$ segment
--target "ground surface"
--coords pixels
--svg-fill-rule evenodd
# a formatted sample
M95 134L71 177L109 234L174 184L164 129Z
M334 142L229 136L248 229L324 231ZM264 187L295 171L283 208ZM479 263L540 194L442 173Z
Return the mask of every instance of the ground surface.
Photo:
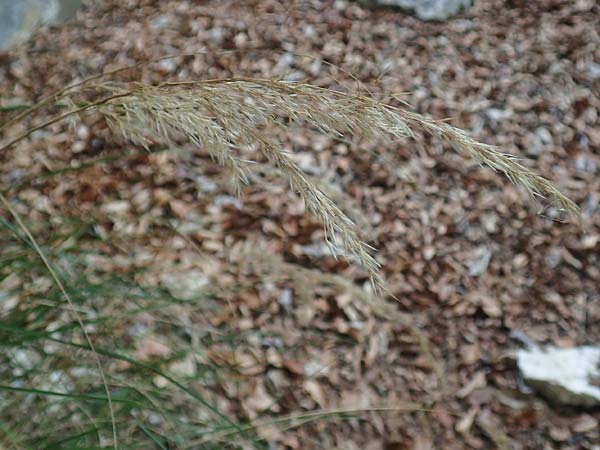
M0 59L0 89L3 105L33 101L75 79L169 54L204 52L121 74L122 79L161 80L242 76L295 78L330 87L357 89L352 73L374 95L389 102L396 92L419 113L447 119L473 136L526 159L526 164L556 183L581 206L583 227L550 219L556 212L550 207L537 216L538 206L502 177L458 156L430 137L387 146L377 142L348 143L300 130L284 140L304 169L330 185L332 195L350 209L377 251L388 287L398 300L385 307L365 294L367 276L359 267L331 258L324 249L323 231L280 177L260 172L237 200L222 181L224 173L202 150L144 152L110 133L101 118L89 115L71 129L64 124L55 125L1 155L1 189L49 247L63 248L73 241L57 237L70 221L88 223L88 231L77 235L82 274L133 277L140 286L161 288L183 302L157 310L135 310L136 299L104 297L82 304L83 314L116 314L129 311L128 318L112 325L106 341L144 361L153 361L187 381L236 421L263 420L324 410L358 409L350 418L330 414L318 419L256 428L256 433L277 448L410 449L599 449L599 411L554 407L526 390L518 379L513 358L519 336L561 346L600 342L600 127L600 7L593 1L478 1L470 11L447 23L424 23L395 10L372 11L346 1L214 1L90 1L74 23L42 32L31 41ZM37 282L4 266L2 289L21 285L38 294L51 289L52 281ZM228 376L205 382L193 381L207 362L229 367ZM126 386L128 366L108 364L114 386ZM234 336L203 352L202 339ZM147 426L166 435L160 417L145 418ZM66 311L35 326L54 330ZM202 408L190 412L189 423L204 421ZM22 132L27 123L11 127L3 138ZM186 400L174 397L175 410L187 411ZM187 438L169 448L195 448ZM120 423L121 432L135 434L135 426ZM176 349L185 344L194 348L183 357ZM3 308L4 319L20 305Z

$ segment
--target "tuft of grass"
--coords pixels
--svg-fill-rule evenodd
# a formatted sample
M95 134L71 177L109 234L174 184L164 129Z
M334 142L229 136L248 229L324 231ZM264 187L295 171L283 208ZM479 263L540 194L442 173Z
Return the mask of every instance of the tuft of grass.
M257 449L265 448L262 441L245 423L240 423L230 411L223 411L207 393L223 379L234 377L235 368L215 363L202 356L213 347L238 345L243 336L218 332L203 337L200 347L190 345L181 333L176 314L183 308L191 312L200 301L184 301L159 288L143 286L135 282L136 273L128 272L119 275L103 272L85 258L98 243L78 231L83 224L36 224L37 244L33 243L17 225L3 219L0 223L0 244L4 250L0 262L0 410L0 447L10 449L62 449L85 448L184 448L186 440L201 433L207 443L222 448L236 448L241 441ZM154 333L169 336L171 351L167 354L149 359L140 355L139 346ZM170 370L171 364L188 358L201 361L193 383ZM61 287L51 281L47 264L51 265ZM227 429L229 439L223 440L218 436ZM65 249L58 244L72 242ZM98 376L100 361L103 378ZM70 302L65 309L65 295ZM150 314L152 325L146 325Z

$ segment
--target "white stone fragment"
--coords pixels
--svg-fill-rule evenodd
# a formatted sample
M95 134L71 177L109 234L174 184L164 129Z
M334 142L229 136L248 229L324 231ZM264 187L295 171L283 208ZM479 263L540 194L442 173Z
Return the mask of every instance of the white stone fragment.
M433 20L441 21L446 20L455 15L462 9L467 9L471 6L472 0L366 0L366 3L382 6L389 6L402 8L414 12L419 19L428 21Z
M525 349L517 351L517 365L526 383L549 399L558 403L571 405L590 406L600 405L600 387L596 384L600 377L600 347L588 346L582 346L573 348L558 348L554 347Z

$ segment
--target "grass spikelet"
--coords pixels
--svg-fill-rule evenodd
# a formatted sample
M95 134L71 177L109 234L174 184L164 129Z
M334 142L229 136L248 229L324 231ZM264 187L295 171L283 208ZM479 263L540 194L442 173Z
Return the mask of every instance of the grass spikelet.
M366 269L375 288L382 288L383 281L379 273L380 265L372 255L372 247L362 241L355 225L315 182L310 179L284 150L272 129L288 130L291 124L307 125L323 133L336 137L346 136L385 139L388 143L414 137L414 131L427 133L445 141L457 152L506 175L513 183L521 185L531 196L545 199L567 214L577 216L579 208L551 183L520 164L514 156L502 152L494 146L478 142L461 130L441 121L433 120L416 113L384 104L370 97L341 92L297 82L243 78L165 83L157 86L137 84L130 89L114 84L104 84L96 86L110 95L97 102L78 109L74 113L87 109L95 109L104 115L112 128L119 131L127 138L147 148L151 142L159 141L173 144L184 140L206 149L217 162L233 170L238 189L247 181L249 162L240 157L242 148L256 146L271 165L280 170L303 199L308 210L323 223L327 241L336 255L337 242Z

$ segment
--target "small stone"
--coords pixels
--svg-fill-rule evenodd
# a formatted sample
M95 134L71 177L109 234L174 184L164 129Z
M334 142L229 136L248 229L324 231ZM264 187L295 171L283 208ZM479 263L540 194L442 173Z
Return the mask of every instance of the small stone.
M588 66L588 73L590 77L591 78L595 80L600 78L600 64L596 63L590 63Z
M105 203L101 208L102 212L111 215L119 215L124 214L130 210L131 205L128 201L122 200L117 200L111 202Z
M589 415L584 415L574 424L572 428L574 432L579 433L585 433L597 430L599 425L598 420L593 417Z
M525 150L529 154L535 156L540 155L545 148L553 144L553 139L552 135L548 129L544 127L538 127L535 131L533 135L529 137L528 141L528 145Z
M521 253L515 256L512 262L514 268L517 269L522 269L527 266L528 262L529 264L529 259L526 254Z
M179 360L173 362L169 364L169 370L175 375L181 377L192 377L196 375L197 367L194 359L192 355L188 355L185 359Z
M596 246L600 240L600 235L594 234L596 235L587 235L582 237L581 240L581 244L583 248L588 249L592 248Z
M495 123L509 118L512 116L512 112L508 110L499 109L497 108L490 108L485 111L485 114L490 121Z
M542 145L549 145L553 143L553 138L550 132L547 128L543 127L538 127L535 132L536 137Z
M237 34L234 38L234 43L237 49L238 48L244 48L249 40L247 35L242 32Z
M478 276L482 274L486 271L488 266L491 259L492 253L488 248L484 247L480 247L474 251L474 259L469 265L469 276Z
M295 59L294 55L290 53L286 53L282 55L281 55L275 66L273 70L274 72L279 74L283 73L289 69L293 63L294 63Z
M161 15L152 19L150 22L153 27L161 28L166 28L170 23L170 17L166 15Z
M160 279L161 285L166 288L173 297L184 300L194 300L203 295L209 285L209 281L205 273L200 270L193 269L186 271L168 272L161 274Z
M167 59L163 60L158 64L160 68L163 72L170 73L174 73L177 68L177 62L172 59Z
M292 311L293 307L293 303L292 290L288 288L285 288L281 293L278 299L278 303L282 308L284 311L288 312L288 313Z
M517 365L526 383L552 402L568 405L590 407L600 405L600 387L594 385L593 379L600 377L600 347L588 346L582 346L568 349L554 347L525 349L517 351Z
M436 253L436 249L434 247L430 246L426 246L423 251L423 255L424 259L429 261L430 260L434 257Z
M266 379L267 387L271 387L274 392L281 392L290 386L291 382L285 371L277 369L269 369L266 375Z
M471 5L471 0L363 0L367 5L380 6L396 7L411 11L420 19L426 21L444 21L459 13L461 9L468 9Z
M77 127L76 134L79 139L84 141L88 139L90 135L90 130L88 129L90 128L85 125L82 124Z
M305 25L302 30L305 37L310 38L316 37L317 35L317 33L315 29L312 25Z
M169 384L169 382L167 379L160 375L156 375L153 379L153 384L157 387L162 389L166 388Z
M149 189L141 189L134 194L131 200L131 202L135 208L139 212L145 212L150 208L151 204L151 195Z
M575 160L575 165L576 169L580 172L595 173L597 172L597 167L593 160L589 159L584 155L578 155Z
M74 154L78 154L83 152L86 148L86 143L82 141L76 141L72 146L72 148L71 149Z
M549 434L552 439L557 442L564 442L568 440L572 437L570 432L568 429L551 426L549 430Z

